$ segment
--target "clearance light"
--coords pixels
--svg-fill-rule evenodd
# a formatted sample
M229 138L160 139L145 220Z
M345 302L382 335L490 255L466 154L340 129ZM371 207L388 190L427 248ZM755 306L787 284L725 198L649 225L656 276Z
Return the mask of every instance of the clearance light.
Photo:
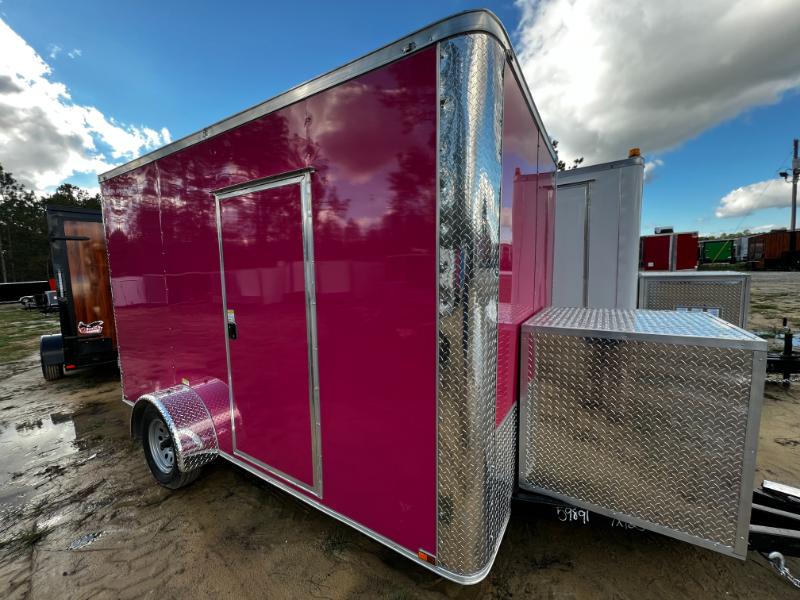
M436 563L436 559L425 551L419 550L418 553L418 557L422 560L431 564L435 565Z

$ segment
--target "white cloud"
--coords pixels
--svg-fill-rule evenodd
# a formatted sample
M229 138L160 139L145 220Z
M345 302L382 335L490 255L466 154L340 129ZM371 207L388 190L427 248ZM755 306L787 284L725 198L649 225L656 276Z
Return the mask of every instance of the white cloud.
M165 127L158 131L148 127L123 124L105 115L96 108L74 103L65 84L53 80L51 68L38 53L0 19L0 164L24 184L38 191L57 185L76 173L97 173L111 168L113 164L130 160L139 154L169 142L171 137ZM62 51L51 46L50 55Z
M655 169L663 166L665 162L661 159L656 158L650 161L646 161L644 167L644 179L645 183L653 180L656 176L654 173Z
M758 233L771 231L779 226L775 224L768 224L749 228L752 233Z
M744 216L749 215L758 210L769 208L783 208L791 205L791 184L777 177L774 179L758 182L732 190L721 199L715 213L718 218Z
M49 54L49 58L52 59L56 59L59 54L61 53L62 49L61 47L55 44L50 44L48 47Z
M796 0L772 0L763 3L750 0L691 0L664 2L645 0L610 2L602 0L516 0L523 14L518 32L520 62L549 133L559 140L560 157L568 163L576 156L584 156L587 164L621 158L634 145L651 155L674 147L707 129L756 106L778 102L784 92L800 86L800 56L797 33L800 29L800 14Z
M82 56L82 50L78 49L79 48L74 48L74 49L68 52L67 54L69 58L74 59L79 57Z

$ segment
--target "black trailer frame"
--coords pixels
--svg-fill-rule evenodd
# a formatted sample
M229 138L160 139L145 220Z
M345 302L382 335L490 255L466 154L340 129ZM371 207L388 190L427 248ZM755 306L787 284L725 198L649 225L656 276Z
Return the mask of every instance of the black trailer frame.
M788 556L800 557L800 490L776 482L765 481L762 486L753 492L748 545L750 550L764 553L776 551ZM588 525L595 523L609 527L621 527L627 529L642 529L616 518L610 517L582 508L574 506L555 498L517 488L513 497L514 504L520 509L564 522L579 525Z

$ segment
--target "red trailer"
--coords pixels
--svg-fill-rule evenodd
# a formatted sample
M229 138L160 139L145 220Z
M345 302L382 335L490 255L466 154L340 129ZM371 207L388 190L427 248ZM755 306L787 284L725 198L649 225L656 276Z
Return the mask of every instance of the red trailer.
M642 236L640 244L640 269L646 271L668 271L696 269L698 262L698 232L683 232L675 233L671 232L652 235Z
M640 267L643 270L651 270L660 271L671 270L671 255L673 235L671 233L641 236Z
M534 322L551 302L556 157L503 28L491 12L470 11L445 19L340 68L101 176L104 213L125 402L132 403L131 432L140 439L151 471L160 484L176 489L195 479L202 465L219 456L455 582L473 583L487 576L510 516L512 494L542 499L550 515L579 506L739 557L746 551L760 392L759 357L767 343L709 315L567 310ZM697 362L717 364L735 388L709 397L717 382ZM644 377L625 371L655 357ZM741 356L733 363L724 352L735 343ZM609 432L599 453L595 430ZM638 487L617 486L621 472ZM691 381L675 372L692 371Z
M683 232L674 234L674 268L670 270L685 270L696 269L698 264L699 241L698 232Z

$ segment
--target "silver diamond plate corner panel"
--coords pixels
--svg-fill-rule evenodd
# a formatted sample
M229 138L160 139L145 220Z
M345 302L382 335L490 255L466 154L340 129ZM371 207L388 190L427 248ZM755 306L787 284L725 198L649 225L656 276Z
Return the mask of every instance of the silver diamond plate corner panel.
M437 563L444 569L464 577L476 576L490 567L509 516L511 487L505 454L509 454L513 466L513 449L506 451L517 423L512 417L511 424L495 428L497 360L497 315L499 276L499 240L503 79L505 55L499 43L486 34L469 34L439 44L439 258L438 457Z
M625 339L603 337L603 331L582 335L532 327L523 334L523 374L519 479L522 487L546 493L654 530L739 557L746 551L749 493L754 475L755 450L752 443L753 411L760 411L760 394L752 393L760 381L754 371L754 351L740 348L643 341L633 332Z
M201 467L215 458L218 454L218 440L211 415L200 396L190 387L185 385L179 385L139 397L138 403L147 402L153 405L163 417L175 443L176 461L180 472L188 472Z
M739 327L746 327L749 309L747 305L749 278L744 277L727 279L694 277L684 278L640 278L642 288L640 308L658 310L673 310L694 308L719 311L719 317Z

